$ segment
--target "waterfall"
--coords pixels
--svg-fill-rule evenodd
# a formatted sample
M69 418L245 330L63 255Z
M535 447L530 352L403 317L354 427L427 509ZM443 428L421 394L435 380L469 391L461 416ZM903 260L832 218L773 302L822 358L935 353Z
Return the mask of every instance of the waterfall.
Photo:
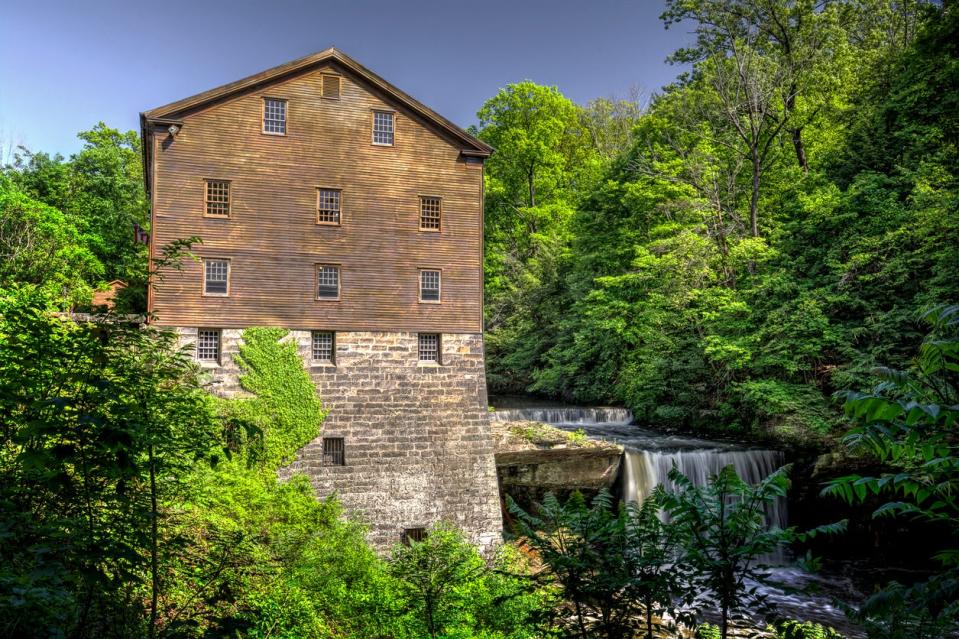
M591 437L609 440L624 445L625 451L622 478L623 497L627 501L642 502L659 483L671 487L667 476L674 464L696 486L706 486L709 477L728 465L732 465L741 479L751 484L759 483L784 464L783 454L777 451L745 449L732 444L661 433L633 425L633 414L626 409L609 407L532 407L497 410L490 413L490 420L502 422L527 420L547 423L564 429L581 428ZM779 499L766 507L766 517L768 525L783 528L787 527L787 511L785 499Z
M736 450L702 449L667 451L634 450L626 449L623 479L624 500L641 503L660 483L668 489L673 486L667 477L673 465L696 486L706 486L709 476L717 473L727 465L732 465L741 479L750 484L757 484L783 465L783 456L780 452L768 450ZM784 499L779 499L767 505L766 514L767 524L784 529L787 525L787 511Z
M539 408L531 407L527 408L496 410L490 413L490 420L499 422L518 421L536 421L558 426L607 424L612 425L628 425L634 420L631 412L623 408L605 407L565 407L559 408L549 407Z

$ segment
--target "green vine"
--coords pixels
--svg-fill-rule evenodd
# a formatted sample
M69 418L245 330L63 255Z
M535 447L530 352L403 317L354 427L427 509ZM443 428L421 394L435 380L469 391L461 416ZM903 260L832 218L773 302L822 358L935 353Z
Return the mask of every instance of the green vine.
M320 434L322 423L326 415L312 379L305 369L294 342L281 341L289 332L278 328L253 327L243 331L241 344L235 361L242 372L239 380L242 388L254 396L224 401L223 413L232 423L243 424L247 446L252 461L275 469L293 460L297 451Z

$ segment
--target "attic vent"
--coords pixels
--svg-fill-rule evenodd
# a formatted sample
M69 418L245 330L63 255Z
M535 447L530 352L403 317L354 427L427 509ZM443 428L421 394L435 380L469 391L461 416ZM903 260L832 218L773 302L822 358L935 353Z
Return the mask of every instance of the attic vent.
M322 94L324 98L340 99L341 79L339 76L329 75L322 75Z

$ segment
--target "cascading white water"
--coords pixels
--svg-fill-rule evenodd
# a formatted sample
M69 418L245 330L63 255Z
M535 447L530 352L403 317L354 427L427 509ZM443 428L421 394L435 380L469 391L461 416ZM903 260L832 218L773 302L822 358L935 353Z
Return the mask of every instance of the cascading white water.
M632 425L633 415L627 409L611 407L526 407L493 411L490 415L492 420L502 422L524 420L544 422L562 428L582 428L589 435L622 444L626 450L622 486L624 500L641 503L659 484L671 485L667 477L673 465L697 486L705 486L709 477L728 465L732 465L741 479L755 485L783 465L783 455L778 451L745 449L730 444L658 433ZM767 523L784 529L787 524L786 501L781 499L767 506Z
M593 407L587 408L575 407L553 408L532 408L496 410L490 413L490 420L499 422L514 421L536 421L558 426L607 424L622 425L630 424L633 420L632 412L622 408L608 407Z
M697 486L706 485L709 476L731 464L744 481L755 485L783 465L783 453L770 450L750 450L731 444L660 433L632 425L633 417L627 410L616 408L543 407L496 410L490 414L493 421L531 420L543 422L569 430L584 430L590 437L606 439L622 444L626 450L622 475L623 498L629 501L642 501L658 484L665 483L669 488L668 473L674 465ZM789 585L787 589L756 585L781 612L802 619L810 619L840 628L849 639L865 637L859 629L849 626L841 609L835 605L830 595L805 595L793 591L812 581L833 591L837 597L840 592L850 595L853 585L847 581L833 583L825 578L811 576L798 569L782 566L774 569L776 580ZM767 506L766 519L771 526L785 527L788 523L785 499ZM782 553L775 553L764 560L773 564L782 563Z
M732 465L741 479L750 484L757 484L783 465L783 455L777 451L763 450L727 450L705 449L669 451L627 450L625 454L625 466L623 476L624 500L641 503L661 483L669 489L672 485L667 475L674 466L696 486L703 486L707 484L709 476L715 474L728 465ZM787 525L787 514L785 500L778 499L766 507L767 524L784 529Z

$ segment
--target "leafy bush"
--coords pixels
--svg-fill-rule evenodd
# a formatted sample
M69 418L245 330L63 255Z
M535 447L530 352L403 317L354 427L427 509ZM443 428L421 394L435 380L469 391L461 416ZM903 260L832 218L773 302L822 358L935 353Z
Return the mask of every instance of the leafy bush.
M794 620L787 620L776 625L776 635L777 639L843 639L842 635L834 629L812 622L801 622Z

